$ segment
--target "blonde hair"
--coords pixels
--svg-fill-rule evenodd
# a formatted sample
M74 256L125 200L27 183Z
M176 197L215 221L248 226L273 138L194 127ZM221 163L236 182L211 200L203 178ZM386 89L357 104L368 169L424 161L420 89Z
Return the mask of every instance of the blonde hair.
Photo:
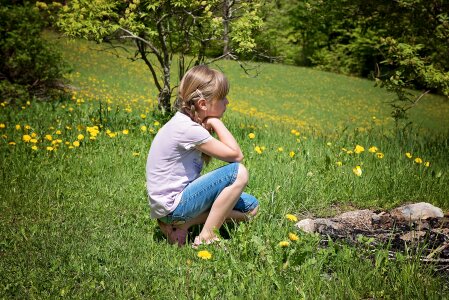
M184 76L180 83L178 90L178 96L175 105L177 110L189 116L194 122L198 122L197 113L195 106L195 104L198 100L203 99L207 101L215 101L224 99L229 91L229 83L224 74L214 69L212 69L205 65L199 65L190 69Z

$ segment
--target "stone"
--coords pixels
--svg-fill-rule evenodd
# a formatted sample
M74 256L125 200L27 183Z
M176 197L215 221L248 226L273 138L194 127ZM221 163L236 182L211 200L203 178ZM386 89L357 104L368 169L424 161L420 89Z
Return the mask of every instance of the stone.
M433 218L440 218L444 217L443 211L439 208L425 202L418 203L412 204L402 206L394 209L390 212L390 216L400 221L416 221L424 219Z
M315 221L311 219L303 219L296 223L295 226L301 230L308 233L312 233L315 232Z

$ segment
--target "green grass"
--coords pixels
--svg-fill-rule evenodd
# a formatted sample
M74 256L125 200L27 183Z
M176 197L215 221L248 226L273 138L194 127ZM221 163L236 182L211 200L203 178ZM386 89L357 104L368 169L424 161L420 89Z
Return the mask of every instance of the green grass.
M406 259L407 253L399 254L394 261L388 259L387 246L377 249L368 244L355 247L333 242L327 247L320 246L320 237L298 233L284 214L330 216L349 207L387 209L406 202L426 201L447 210L449 193L447 167L447 120L442 117L449 105L439 97L431 97L413 117L422 124L421 128L395 132L383 101L388 95L368 81L305 69L275 65L262 65L259 78L246 78L231 61L220 63L231 82L231 106L224 120L241 145L251 177L247 191L257 196L261 203L260 214L253 221L229 229L231 237L220 246L206 248L212 253L212 260L200 260L196 250L168 245L149 214L145 186L145 161L159 119L151 113L156 94L145 66L88 49L96 45L81 41L71 42L60 41L65 53L74 66L73 85L78 88L71 98L55 102L0 106L0 149L0 227L0 298L6 298L125 298L166 299L178 298L211 299L245 298L330 299L438 299L447 294L447 280L434 274L431 266L424 266L416 259ZM279 246L280 241L288 240L288 232L296 232L300 237L284 249ZM99 125L101 130L95 140L90 140L87 126ZM374 145L385 155L381 160L367 150ZM359 154L349 154L341 148L352 150L361 144L366 150ZM23 141L23 135L36 134L36 144ZM358 164L363 170L362 177L355 176L352 170ZM80 134L84 136L79 147L72 146ZM213 161L205 171L218 167L221 162ZM424 161L420 164L413 161L418 157ZM251 132L256 134L253 140L247 136ZM407 151L413 155L412 159L405 157ZM263 149L261 154L255 151L256 147ZM291 129L301 132L298 137Z

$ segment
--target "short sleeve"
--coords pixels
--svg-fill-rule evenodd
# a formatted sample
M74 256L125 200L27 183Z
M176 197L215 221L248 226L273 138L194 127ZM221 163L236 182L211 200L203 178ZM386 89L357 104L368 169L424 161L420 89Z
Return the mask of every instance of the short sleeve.
M192 123L192 124L188 126L187 130L185 130L185 133L180 142L181 147L182 147L187 150L189 150L196 146L206 142L213 138L212 137L210 133L204 128L200 125L196 123Z

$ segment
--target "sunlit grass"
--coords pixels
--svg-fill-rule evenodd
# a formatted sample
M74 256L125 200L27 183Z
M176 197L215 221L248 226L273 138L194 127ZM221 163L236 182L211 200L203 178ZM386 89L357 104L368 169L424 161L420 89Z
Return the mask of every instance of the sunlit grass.
M26 102L19 105L1 104L0 109L0 159L1 173L0 294L2 298L126 298L165 299L171 298L354 299L377 298L431 299L444 298L448 291L443 279L433 274L431 266L424 266L416 259L407 259L405 253L389 261L386 247L375 250L364 244L357 248L332 243L327 247L320 246L320 237L299 233L294 226L294 219L304 215L329 216L346 207L387 209L406 202L426 201L449 210L447 140L441 132L448 124L441 117L448 105L437 98L424 104L426 108L416 112L426 129L422 132L414 130L392 131L387 108L381 103L386 95L382 90L374 89L369 81L299 68L263 65L259 78L247 78L236 65L226 61L221 66L231 80L231 105L224 120L242 147L251 177L247 190L259 198L261 205L260 213L252 222L229 229L232 237L220 245L205 248L211 256L205 260L189 247L179 248L168 245L149 216L145 186L145 163L150 144L162 122L153 112L156 92L147 71L141 63L121 59L88 49L98 46L81 41L69 42L61 40L66 56L74 66L72 77L74 90L68 99L47 103ZM223 164L213 159L206 171Z

